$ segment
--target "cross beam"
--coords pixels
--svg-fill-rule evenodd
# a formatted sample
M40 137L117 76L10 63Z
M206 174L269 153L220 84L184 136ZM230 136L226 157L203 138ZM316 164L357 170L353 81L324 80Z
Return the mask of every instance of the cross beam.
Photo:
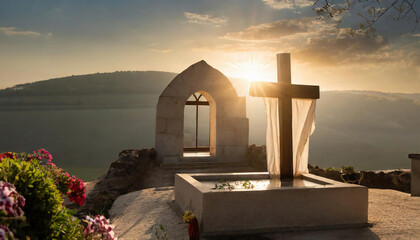
M249 95L252 96L271 98L289 98L312 99L319 99L320 95L319 92L319 86L298 85L290 84L279 83L269 82L252 82L250 86L250 90Z
M283 180L289 180L293 178L293 141L292 118L292 98L309 99L317 99L320 97L319 86L299 85L295 85L291 83L290 53L281 53L277 55L277 73L278 81L277 83L263 82L252 82L250 86L249 95L257 97L278 98L279 108L278 115L279 113L280 149L280 178Z

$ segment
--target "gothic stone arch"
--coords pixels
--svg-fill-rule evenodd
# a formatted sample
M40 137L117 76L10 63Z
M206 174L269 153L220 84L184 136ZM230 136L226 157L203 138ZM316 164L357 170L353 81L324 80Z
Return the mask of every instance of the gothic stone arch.
M203 60L192 65L175 77L169 85L164 90L160 96L157 106L156 117L156 126L155 147L159 162L177 162L183 158L184 107L187 100L193 93L198 92L202 93L209 102L210 108L210 157L216 161L245 161L245 157L248 144L249 121L246 117L246 97L239 97L229 79L220 72L209 65Z

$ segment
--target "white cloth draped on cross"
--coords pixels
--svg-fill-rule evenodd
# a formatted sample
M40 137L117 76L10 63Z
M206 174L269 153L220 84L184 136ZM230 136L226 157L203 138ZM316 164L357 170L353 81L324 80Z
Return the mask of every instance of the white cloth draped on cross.
M316 100L312 100L292 99L292 111L293 149L293 175L297 176L308 172L309 137L315 131L315 112ZM271 177L278 177L280 174L280 136L278 106L278 99L272 98L264 98L264 102L266 111L266 118L267 124L266 141L267 163L267 169Z
M307 172L309 144L309 138L314 130L315 106L315 102L319 97L319 86L300 85L292 84L291 79L290 53L282 53L277 55L278 82L252 82L250 88L250 96L263 97L266 107L267 129L266 143L267 151L267 166L271 177L280 176L282 180L292 179L293 177Z

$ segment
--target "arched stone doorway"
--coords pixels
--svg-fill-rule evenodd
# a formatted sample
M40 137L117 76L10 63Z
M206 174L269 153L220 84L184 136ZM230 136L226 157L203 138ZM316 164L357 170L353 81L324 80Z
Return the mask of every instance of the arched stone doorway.
M200 61L185 70L174 78L161 94L157 105L156 118L156 126L155 147L159 161L167 163L172 162L177 162L184 159L183 155L184 151L183 147L184 131L184 108L188 98L194 93L199 92L209 101L210 109L210 152L210 158L215 161L245 161L245 157L248 144L248 120L246 117L246 101L245 97L239 97L231 82L222 73L208 65L205 61Z
M185 128L184 131L184 157L192 156L216 156L216 112L217 107L214 98L208 93L204 91L198 91L188 98L185 108L191 106L195 108L195 112L194 128L195 128L193 140L189 143L186 143ZM207 107L208 113L208 144L206 145L200 144L200 141L199 130L202 125L206 125L199 118L199 107ZM184 113L184 117L186 116ZM184 123L184 127L186 126Z

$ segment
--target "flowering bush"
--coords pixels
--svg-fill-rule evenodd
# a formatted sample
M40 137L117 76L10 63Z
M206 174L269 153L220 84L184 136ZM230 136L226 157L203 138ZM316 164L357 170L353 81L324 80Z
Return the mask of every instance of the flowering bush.
M51 173L55 180L57 187L63 195L67 195L71 201L76 203L81 207L84 203L86 198L85 191L85 185L81 179L78 179L74 176L72 176L63 169L57 167L52 161L52 156L49 152L44 149L39 149L38 151L34 151L35 156L40 160L46 160L46 167Z
M55 183L59 191L62 193L63 197L66 196L73 202L77 203L81 207L84 203L86 198L85 191L85 185L81 179L78 179L74 176L70 176L70 174L63 169L59 168L51 161L52 157L50 158L46 158L47 161L45 167L51 174L55 181ZM44 150L43 154L48 154L45 156L52 156L48 152Z
M87 215L84 227L80 220L70 214L70 212L63 205L63 197L66 196L72 201L80 205L84 204L86 198L85 191L85 185L82 180L72 176L64 170L56 166L52 161L52 155L44 149L40 149L30 154L21 153L19 154L10 152L0 153L0 240L17 238L22 239L28 238L35 239L87 239L91 240L95 239L116 240L115 234L113 231L114 226L109 224L109 220L102 216L98 215L93 219ZM17 225L11 225L6 222L7 217L17 219L25 213L27 221L25 225L19 225L19 231L12 231Z
M79 220L74 220L66 208L62 206L63 200L62 195L55 184L55 180L46 166L40 164L41 160L37 154L32 155L11 153L3 153L0 157L0 181L5 181L9 182L15 186L17 191L25 198L25 206L22 208L25 213L27 225L18 232L15 236L24 239L27 235L32 239L80 239L82 234L82 227ZM67 224L75 221L80 223L71 225L74 228L69 228ZM44 156L49 156L44 152L39 152Z
M105 216L98 215L93 218L89 216L86 216L85 222L86 224L84 228L83 234L85 238L85 239L94 240L98 239L109 240L115 240L119 239L115 236L114 230L113 232L114 226L109 224L109 220L104 217Z
M84 204L86 198L85 191L85 185L81 179L78 179L74 176L72 176L63 169L57 167L52 161L53 157L47 150L42 148L30 154L23 154L25 153L18 154L10 152L0 154L0 163L3 158L15 159L19 159L23 161L36 161L42 166L50 172L52 177L55 181L56 186L63 196L62 197L66 196L69 197L70 201L74 202L81 206Z

